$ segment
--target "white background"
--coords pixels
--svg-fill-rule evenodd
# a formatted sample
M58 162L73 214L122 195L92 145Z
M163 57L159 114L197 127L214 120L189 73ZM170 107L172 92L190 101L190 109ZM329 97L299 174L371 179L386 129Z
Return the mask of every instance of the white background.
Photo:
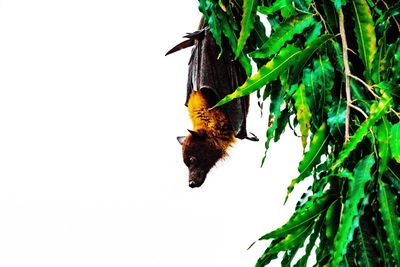
M167 266L188 267L253 266L269 242L259 242L248 251L248 246L259 237L284 223L288 218L304 185L296 189L288 204L283 206L287 185L297 174L297 163L301 156L300 140L288 130L279 144L272 144L265 166L260 169L267 116L261 117L254 97L247 128L261 138L260 142L240 141L230 151L230 157L213 168L202 188L190 189L187 184L187 170L182 161L181 150L175 136L186 134L186 129L191 127L184 103L186 91L187 67L190 49L165 57L164 53L181 40L181 36L196 29L200 18L197 1L154 1L92 0L44 1L0 0L0 266L8 267L15 266ZM270 266L280 266L279 261Z

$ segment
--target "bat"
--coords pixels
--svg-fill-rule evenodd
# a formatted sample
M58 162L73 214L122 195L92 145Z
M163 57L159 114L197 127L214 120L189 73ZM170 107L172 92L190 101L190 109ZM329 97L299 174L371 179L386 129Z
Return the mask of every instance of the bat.
M183 160L189 171L189 184L190 188L200 187L204 182L209 171L218 161L226 156L228 148L238 139L247 139L258 142L256 135L248 136L246 128L246 121L249 105L249 96L239 98L219 107L211 109L217 102L243 84L247 78L245 71L240 62L237 61L226 39L222 39L223 54L219 55L220 49L216 43L209 28L202 19L198 30L185 36L187 39L168 51L167 55L188 47L193 46L189 64L186 101L185 101L193 127L187 136L181 136L177 138L182 147Z

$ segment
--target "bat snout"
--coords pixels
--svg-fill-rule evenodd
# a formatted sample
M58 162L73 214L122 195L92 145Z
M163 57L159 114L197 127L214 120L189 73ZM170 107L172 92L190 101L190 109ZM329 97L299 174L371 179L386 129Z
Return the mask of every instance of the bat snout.
M189 187L193 188L198 187L198 186L195 181L191 180L189 182Z
M195 171L191 170L189 174L189 187L193 188L200 187L204 182L206 178L206 173L205 173L201 171Z

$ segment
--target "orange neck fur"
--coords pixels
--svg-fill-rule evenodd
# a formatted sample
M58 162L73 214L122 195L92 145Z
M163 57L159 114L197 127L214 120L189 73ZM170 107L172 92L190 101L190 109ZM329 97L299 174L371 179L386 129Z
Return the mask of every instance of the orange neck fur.
M230 128L229 121L225 114L221 110L217 108L210 110L207 101L204 97L202 93L198 91L193 91L189 99L188 106L189 114L193 124L193 131L205 131L210 138L216 146L222 148L224 151L235 142L235 137L233 132Z

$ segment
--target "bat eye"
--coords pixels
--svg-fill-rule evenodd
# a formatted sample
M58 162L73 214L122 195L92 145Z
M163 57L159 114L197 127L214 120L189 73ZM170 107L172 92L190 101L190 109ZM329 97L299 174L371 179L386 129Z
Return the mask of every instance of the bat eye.
M196 158L194 157L190 157L189 160L190 164L194 164L196 162Z

